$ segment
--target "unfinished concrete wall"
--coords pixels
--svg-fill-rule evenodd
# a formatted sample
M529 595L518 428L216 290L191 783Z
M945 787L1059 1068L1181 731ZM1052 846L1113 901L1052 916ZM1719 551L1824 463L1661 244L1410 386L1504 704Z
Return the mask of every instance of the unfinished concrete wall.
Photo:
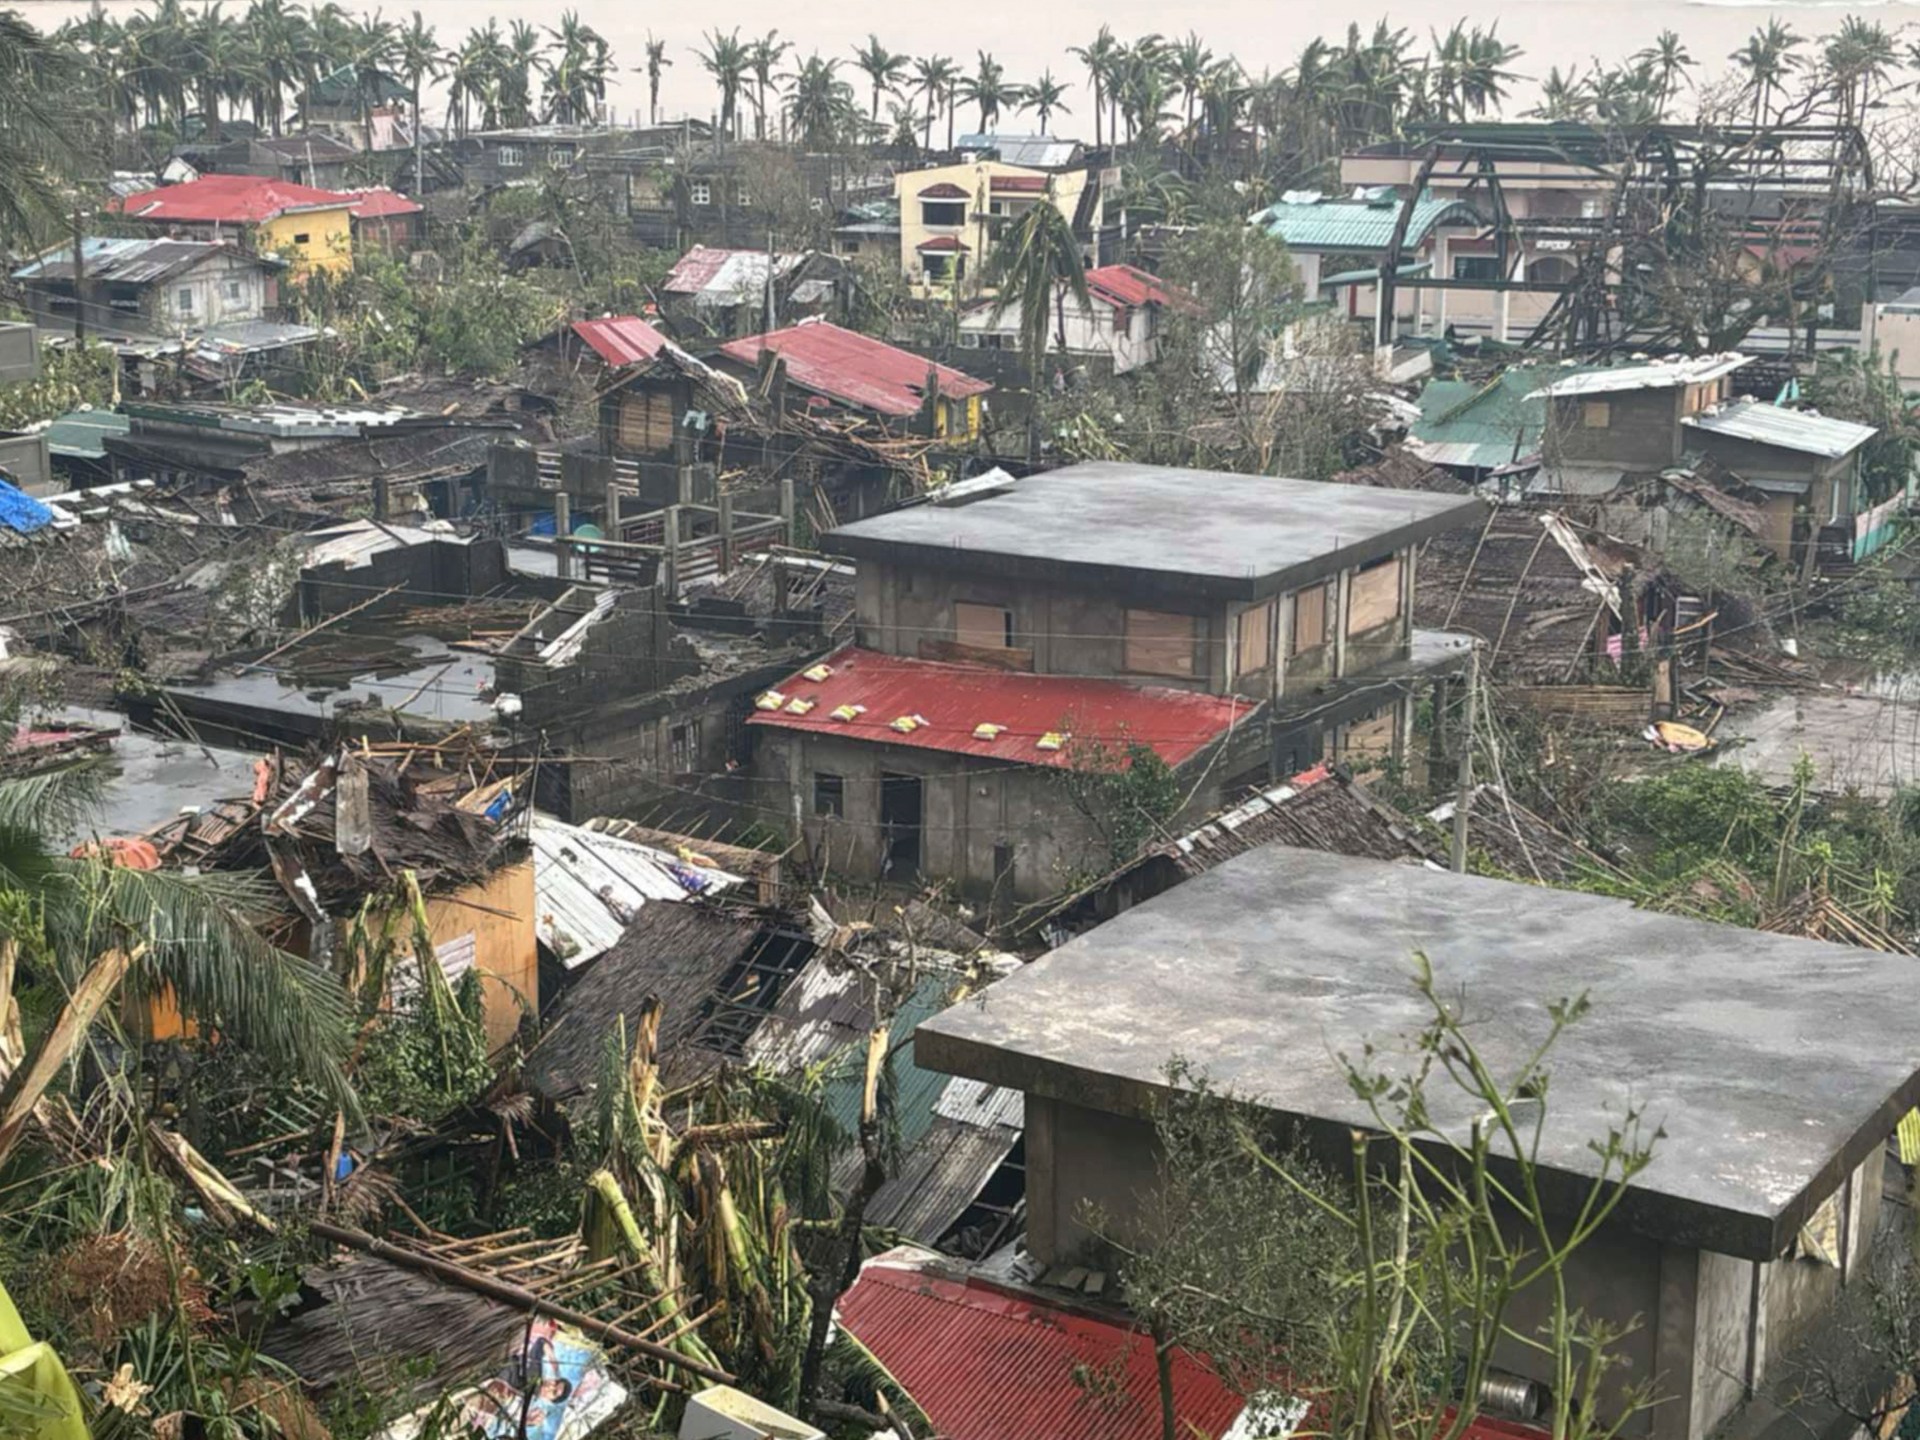
M378 600L360 613L369 616L488 593L505 582L509 570L503 541L478 539L469 543L449 540L403 545L374 554L364 565L337 563L303 569L300 584L301 614L309 624L366 603L391 587L400 587L394 594Z
M503 654L496 659L495 671L499 690L522 695L523 725L542 728L579 718L584 710L655 691L698 670L698 660L688 651L676 657L671 622L654 589L622 592L610 612L599 618L585 634L577 654L567 665L549 665L533 655ZM546 621L552 630L538 637L549 642L559 637L580 615L556 609Z
M1094 1254L1102 1248L1087 1221L1098 1212L1103 1233L1125 1244L1139 1239L1140 1218L1155 1186L1160 1152L1151 1123L1029 1093L1026 1100L1027 1247L1036 1258L1051 1265Z

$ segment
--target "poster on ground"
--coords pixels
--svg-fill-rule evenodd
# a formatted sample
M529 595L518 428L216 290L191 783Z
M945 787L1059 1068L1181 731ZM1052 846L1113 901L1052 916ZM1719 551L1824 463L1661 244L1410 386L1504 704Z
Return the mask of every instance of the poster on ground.
M500 1369L480 1384L456 1392L397 1421L383 1433L383 1440L550 1440L582 1440L624 1405L628 1391L609 1375L603 1352L576 1330L542 1318L523 1331Z

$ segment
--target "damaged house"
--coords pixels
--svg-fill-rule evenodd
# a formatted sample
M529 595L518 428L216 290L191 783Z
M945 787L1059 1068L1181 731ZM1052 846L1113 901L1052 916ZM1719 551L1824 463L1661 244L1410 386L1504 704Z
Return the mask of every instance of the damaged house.
M1481 502L1467 498L1097 462L1014 481L1004 476L959 485L934 499L825 534L821 547L857 563L856 638L756 699L754 767L772 813L782 814L820 872L858 881L944 879L969 896L1032 902L1112 863L1085 777L1129 768L1129 747L1146 747L1177 777L1188 824L1323 757L1384 760L1405 750L1416 690L1463 664L1466 640L1413 628L1414 553L1422 541L1481 519Z

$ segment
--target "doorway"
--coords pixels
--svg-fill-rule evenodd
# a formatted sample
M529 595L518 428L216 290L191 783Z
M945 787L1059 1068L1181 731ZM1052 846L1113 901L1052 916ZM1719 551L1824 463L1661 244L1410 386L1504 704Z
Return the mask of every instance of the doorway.
M923 790L921 777L883 772L881 779L880 810L881 836L881 876L889 880L908 880L917 878L920 872L923 816Z

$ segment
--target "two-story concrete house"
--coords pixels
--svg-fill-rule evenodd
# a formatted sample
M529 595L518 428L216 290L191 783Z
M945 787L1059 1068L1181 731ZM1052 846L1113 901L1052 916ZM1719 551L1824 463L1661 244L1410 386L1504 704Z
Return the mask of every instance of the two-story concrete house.
M857 562L855 642L773 688L754 715L756 770L821 865L853 878L943 876L968 893L1027 900L1044 897L1109 860L1060 771L1112 769L1132 745L1146 745L1180 777L1191 813L1209 813L1282 769L1289 775L1323 756L1384 758L1405 744L1420 677L1461 663L1462 643L1411 628L1414 548L1431 534L1475 523L1485 512L1477 499L1103 462L1012 481L1004 476L828 532L821 547Z
M1335 1057L1351 1057L1396 1078L1422 1067L1413 1037L1433 1016L1413 985L1413 950L1429 956L1440 992L1467 1014L1472 1040L1495 1076L1514 1076L1551 1030L1550 1005L1583 993L1592 1007L1554 1047L1535 1168L1545 1214L1571 1220L1594 1191L1600 1164L1593 1148L1638 1111L1653 1158L1628 1181L1619 1207L1571 1258L1564 1277L1572 1306L1619 1336L1595 1419L1619 1420L1622 1388L1650 1383L1657 1403L1624 1417L1624 1436L1705 1440L1759 1394L1792 1405L1794 1347L1816 1335L1843 1289L1860 1282L1878 1229L1886 1141L1920 1095L1920 1060L1907 958L1651 913L1613 899L1271 845L1242 854L1091 931L917 1028L917 1065L1024 1092L1027 1247L1044 1264L1104 1266L1087 1217L1097 1207L1107 1240L1152 1243L1141 1222L1160 1165L1153 1116L1176 1055L1271 1116L1275 1137L1297 1136L1339 1173L1351 1173L1353 1131L1379 1128ZM1532 1342L1549 1314L1544 1280L1513 1298L1495 1364L1534 1383L1555 1384L1551 1351ZM1485 1107L1438 1077L1426 1089L1430 1126L1461 1144ZM1722 1434L1859 1434L1859 1420L1825 1431L1764 1401ZM1496 1150L1494 1173L1512 1183L1511 1158Z

